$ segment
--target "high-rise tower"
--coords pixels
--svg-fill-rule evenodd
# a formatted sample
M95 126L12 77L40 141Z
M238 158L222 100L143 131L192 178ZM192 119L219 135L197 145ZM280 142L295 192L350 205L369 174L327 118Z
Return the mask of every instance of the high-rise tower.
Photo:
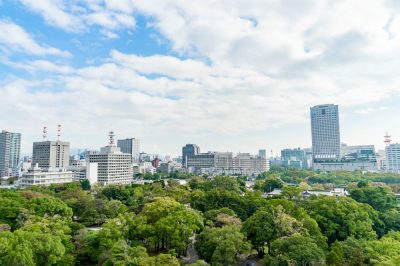
M319 105L315 106L310 109L311 121L312 143L313 161L325 161L340 160L340 138L339 115L338 105L330 104L325 105Z
M20 156L20 151L21 133L14 133L3 130L0 134L0 177L9 176L12 172L12 170L18 167Z

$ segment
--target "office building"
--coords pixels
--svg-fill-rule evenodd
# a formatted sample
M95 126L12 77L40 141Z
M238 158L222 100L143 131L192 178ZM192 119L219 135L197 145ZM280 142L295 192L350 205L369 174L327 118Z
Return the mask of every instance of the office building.
M192 157L199 154L200 152L200 147L195 144L187 144L183 147L182 148L182 166L184 167L188 167L187 163L187 159L188 157Z
M339 118L339 114L338 105L329 104L327 105L320 105L310 108L312 141L313 161L333 161L340 160L340 154L341 156L340 147L340 137Z
M317 161L313 163L313 169L315 170L328 171L359 171L376 172L379 170L379 166L377 162L378 161L351 161L341 160L339 161Z
M65 168L69 166L70 153L70 146L69 142L67 142L56 140L58 141L48 141L34 142L33 145L32 161L32 165L38 165L38 167L43 169L50 168Z
M121 139L117 141L117 145L120 149L121 152L127 154L131 154L132 158L132 162L137 163L139 162L140 150L140 140L135 138L128 138L126 139Z
M109 135L110 139L109 144L101 149L100 152L90 152L87 158L89 163L97 163L97 167L98 171L97 176L97 182L103 185L114 184L131 184L133 180L132 154L122 153L120 150L114 143L114 133L111 131Z
M28 172L24 173L18 182L18 185L22 187L26 187L38 185L43 185L47 186L51 184L58 184L69 183L75 181L74 177L74 173L61 168L55 169L50 168L44 169L39 168L37 164L35 167L28 170Z
M343 160L352 161L377 161L375 150L375 146L373 145L364 145L350 146L346 144L342 143L341 146L341 156Z
M259 157L266 159L267 158L267 154L266 149L259 149L258 154Z
M14 133L3 130L0 134L0 177L9 176L14 172L15 173L19 166L20 155L21 137L21 133Z
M308 164L306 155L306 151L300 148L295 148L297 149L285 149L281 150L281 156L282 164L288 166L296 168L301 168L305 169L308 168Z
M387 171L392 173L396 173L400 174L400 144L398 143L394 143L396 144L390 144L386 146L386 169Z
M215 169L229 169L233 168L233 156L231 152L210 152L206 153L201 153L196 155L192 155L190 156L186 155L186 167L195 169L195 171L202 169L214 168Z
M267 163L267 159L259 156L255 156L251 155L248 153L238 153L233 159L233 168L237 174L250 176L253 175L257 175L261 173L265 172L269 170L269 160Z

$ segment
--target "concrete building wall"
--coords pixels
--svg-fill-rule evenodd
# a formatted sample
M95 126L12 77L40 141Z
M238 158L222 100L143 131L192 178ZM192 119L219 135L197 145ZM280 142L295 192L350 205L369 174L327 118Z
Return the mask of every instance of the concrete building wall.
M33 145L32 160L32 164L34 165L38 164L40 168L65 168L69 166L70 152L70 146L69 142L55 141L44 141L40 142L34 142Z

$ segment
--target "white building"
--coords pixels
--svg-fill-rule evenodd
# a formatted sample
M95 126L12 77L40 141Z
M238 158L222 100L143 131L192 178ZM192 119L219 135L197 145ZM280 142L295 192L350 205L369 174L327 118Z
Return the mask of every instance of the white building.
M395 173L399 173L400 175L400 144L398 143L394 144L390 144L387 146L386 147L386 168L388 172Z
M44 185L46 186L52 184L60 184L73 182L75 181L73 172L58 168L52 169L53 168L41 169L37 165L33 168L29 169L27 173L23 173L22 177L18 181L18 185L22 187L26 187L38 185Z
M122 153L118 147L114 143L114 133L110 131L110 141L108 146L101 148L100 152L93 152L89 153L88 158L88 163L97 163L98 172L97 173L97 182L104 185L113 184L131 184L133 180L133 176L132 155L130 154Z
M315 106L310 109L311 123L312 142L313 158L314 161L319 160L319 161L334 160L339 160L341 155L340 148L340 137L339 118L339 114L338 105L329 104L325 105L321 105Z
M378 163L375 161L355 161L351 162L343 161L331 162L328 161L324 162L314 162L313 167L314 170L329 171L355 171L359 170L360 171L377 172L379 169Z

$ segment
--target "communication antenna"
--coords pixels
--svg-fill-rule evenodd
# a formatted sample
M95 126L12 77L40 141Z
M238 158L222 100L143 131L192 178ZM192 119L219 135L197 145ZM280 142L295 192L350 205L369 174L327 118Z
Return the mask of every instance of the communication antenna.
M115 135L113 131L110 131L109 134L109 146L114 146L115 144L115 143L114 139Z
M43 128L43 135L42 135L44 142L47 138L47 128L45 125Z
M391 141L391 137L388 133L387 131L386 134L384 137L384 142L386 146L390 145Z
M61 125L58 125L57 134L57 141L60 141L61 131Z

